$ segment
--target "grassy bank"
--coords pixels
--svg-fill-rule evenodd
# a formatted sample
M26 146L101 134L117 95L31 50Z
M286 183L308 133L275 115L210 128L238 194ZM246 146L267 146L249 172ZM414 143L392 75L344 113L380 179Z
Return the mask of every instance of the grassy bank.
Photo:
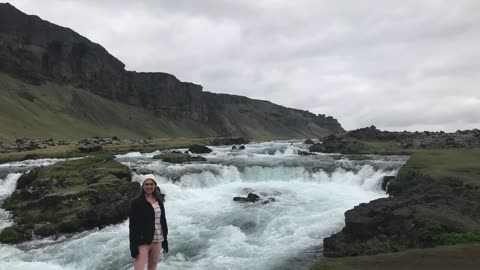
M337 258L323 258L310 269L312 270L393 269L475 269L474 262L479 263L478 254L480 250L480 231L474 231L467 233L453 233L444 231L442 227L432 224L419 231L431 240L432 245L441 245L434 248L417 249L379 255ZM433 148L427 149L419 148L409 149L411 157L401 169L395 185L400 186L399 190L405 190L418 184L428 182L434 185L446 185L459 190L478 192L480 185L480 147L470 148ZM394 141L362 141L361 143L368 146L370 153L402 153L402 149Z
M159 138L150 140L143 144L137 144L125 143L117 145L102 145L103 152L114 154L122 154L135 151L144 152L152 152L156 150L162 150L178 148L185 148L193 144L209 144L214 138ZM29 151L20 152L4 153L0 154L0 164L2 163L21 160L28 158L58 158L77 157L87 155L86 153L81 153L78 149L79 145L70 145L52 146L45 149L41 149Z
M480 186L480 148L454 148L452 149L417 149L413 150L412 156L402 168L399 174L410 172L415 172L419 174L427 175L438 180L453 179L457 179L466 184L470 184Z
M187 137L203 136L208 137L218 134L206 125L196 121L185 119L170 119L156 116L148 110L102 98L86 90L55 83L47 83L40 85L33 85L17 80L6 74L0 72L0 116L0 141L6 141L24 137L42 139L76 140L93 136L106 137L116 136L124 138L172 137L180 136Z
M139 188L132 185L130 181L130 171L127 167L114 160L112 154L98 154L83 159L64 161L49 166L34 168L28 173L23 175L18 179L16 189L12 195L3 202L2 207L12 213L15 224L4 229L0 234L0 243L16 243L31 239L32 235L43 236L49 236L64 233L76 232L122 221L127 217L129 200L138 193Z
M466 270L477 269L480 264L480 244L471 244L467 245L443 246L434 248L409 250L400 252L370 256L364 256L340 258L324 258L314 265L310 270L404 270L449 270L453 269L458 270Z

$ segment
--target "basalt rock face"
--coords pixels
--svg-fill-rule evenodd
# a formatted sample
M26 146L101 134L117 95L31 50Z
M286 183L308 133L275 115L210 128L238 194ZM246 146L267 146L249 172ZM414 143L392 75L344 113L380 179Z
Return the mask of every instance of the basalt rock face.
M69 82L84 88L91 89L103 97L111 97L117 88L121 88L124 64L110 54L102 47L81 36L70 29L58 26L43 20L36 16L28 16L7 3L8 4L0 4L0 70L31 82L38 83L52 79L59 82Z
M142 106L152 111L160 116L165 116L173 118L185 118L204 121L209 120L205 113L206 109L203 99L202 86L191 83L180 82L175 76L165 73L141 73L126 71L127 90L123 95L116 97L121 101L138 106Z
M388 189L390 194L395 194L395 197L384 198L361 204L345 213L345 226L342 231L324 239L324 255L330 257L336 257L366 255L397 251L409 248L420 248L444 244L461 243L470 238L479 237L474 233L480 231L480 192L470 186L464 186L460 181L452 181L444 183L440 183L426 177L415 176L414 180L419 183L401 192Z
M255 135L251 131L263 126L268 132L260 132L258 136L269 136L273 134L288 137L298 137L310 135L323 135L345 132L337 120L329 116L313 114L309 112L282 107L266 101L253 100L245 97L231 95L202 92L202 86L192 83L181 82L173 75L159 72L149 73L126 71L123 63L109 53L100 45L92 42L70 29L59 26L43 20L36 16L26 15L8 3L0 5L0 71L30 83L39 84L49 81L71 85L88 90L95 94L107 99L145 108L157 116L175 120L184 119L199 121L216 131L218 135L229 136ZM243 127L252 119L257 119L256 126L247 128Z

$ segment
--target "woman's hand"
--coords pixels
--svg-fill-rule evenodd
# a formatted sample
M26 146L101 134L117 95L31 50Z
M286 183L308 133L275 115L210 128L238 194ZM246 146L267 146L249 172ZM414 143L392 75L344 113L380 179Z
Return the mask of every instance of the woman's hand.
M139 250L138 247L130 247L131 255L132 258L136 258L139 254Z

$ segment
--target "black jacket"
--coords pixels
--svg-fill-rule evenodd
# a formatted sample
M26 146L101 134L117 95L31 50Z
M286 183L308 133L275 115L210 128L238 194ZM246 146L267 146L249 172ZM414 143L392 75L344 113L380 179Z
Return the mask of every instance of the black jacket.
M153 207L145 198L144 195L132 200L131 204L129 218L129 235L131 256L134 258L138 255L138 247L143 244L151 244L154 236L155 222L155 215ZM167 241L168 230L163 199L163 198L157 200L161 210L160 220L164 241Z

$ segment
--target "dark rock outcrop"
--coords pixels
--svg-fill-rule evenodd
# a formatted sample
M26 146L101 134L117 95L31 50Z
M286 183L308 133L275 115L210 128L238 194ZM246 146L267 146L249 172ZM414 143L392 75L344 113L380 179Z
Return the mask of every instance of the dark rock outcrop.
M208 148L207 146L195 144L196 145L191 145L188 150L189 152L199 154L208 153L212 152L212 149Z
M400 146L407 149L410 148L427 148L431 147L438 148L453 148L473 146L480 146L480 130L476 129L470 130L458 131L454 133L446 133L442 131L438 132L431 132L427 131L421 132L408 132L406 131L402 132L380 131L374 126L369 126L371 127L361 128L356 130L350 131L346 134L346 137L362 140L378 140L383 141L392 140L398 142Z
M15 243L30 240L32 235L41 236L49 236L64 233L76 232L121 222L127 218L130 200L137 195L140 189L139 184L130 182L130 173L127 167L113 160L113 156L100 155L77 160L60 162L50 166L36 168L19 178L16 189L11 196L4 201L2 207L11 212L16 224L7 228L0 233L0 242L7 243Z
M67 145L70 143L62 140L60 141L56 141L52 139L44 140L40 140L24 138L20 138L12 142L0 142L0 153L18 152L29 151L40 149L44 149L50 146Z
M480 230L480 192L457 181L443 183L435 182L431 179L422 179L418 177L418 184L401 192L397 192L395 197L383 198L359 205L345 213L345 220L346 224L342 231L324 239L324 254L331 257L365 255L396 251L408 248L428 247L445 242L453 237L458 239Z
M252 193L250 193L246 196L248 197L235 197L234 196L233 201L242 202L256 202L260 200L260 196L257 196L259 195Z
M30 83L39 84L49 81L72 85L81 88L107 99L145 108L157 116L174 120L198 121L212 129L219 136L251 136L257 134L251 130L262 130L262 134L270 134L277 136L299 137L304 136L322 136L333 133L344 133L343 127L332 116L318 115L305 111L286 108L267 101L255 100L240 96L202 92L202 86L192 83L180 81L171 74L158 72L150 73L126 71L123 63L107 52L104 48L71 30L43 20L36 16L26 15L8 3L0 5L0 71ZM34 99L34 96L29 96L25 99Z
M322 142L313 144L309 147L309 151L312 152L335 153L352 154L360 154L365 147L363 143L359 141L353 140L347 140L342 136L337 136L333 134L323 138L321 141Z
M216 146L223 145L239 145L248 144L249 142L249 140L241 137L236 137L238 138L218 138L213 140L211 144L212 145Z
M269 197L265 199L263 199L258 195L254 193L250 192L251 193L248 193L247 197L235 197L234 196L233 201L240 202L249 202L253 203L262 201L262 204L268 204L276 201L276 199L272 197Z
M311 139L306 139L304 143L305 144L307 144L312 145L316 143Z
M81 153L88 153L99 152L103 150L102 146L100 145L86 145L88 146L83 146L78 148Z

